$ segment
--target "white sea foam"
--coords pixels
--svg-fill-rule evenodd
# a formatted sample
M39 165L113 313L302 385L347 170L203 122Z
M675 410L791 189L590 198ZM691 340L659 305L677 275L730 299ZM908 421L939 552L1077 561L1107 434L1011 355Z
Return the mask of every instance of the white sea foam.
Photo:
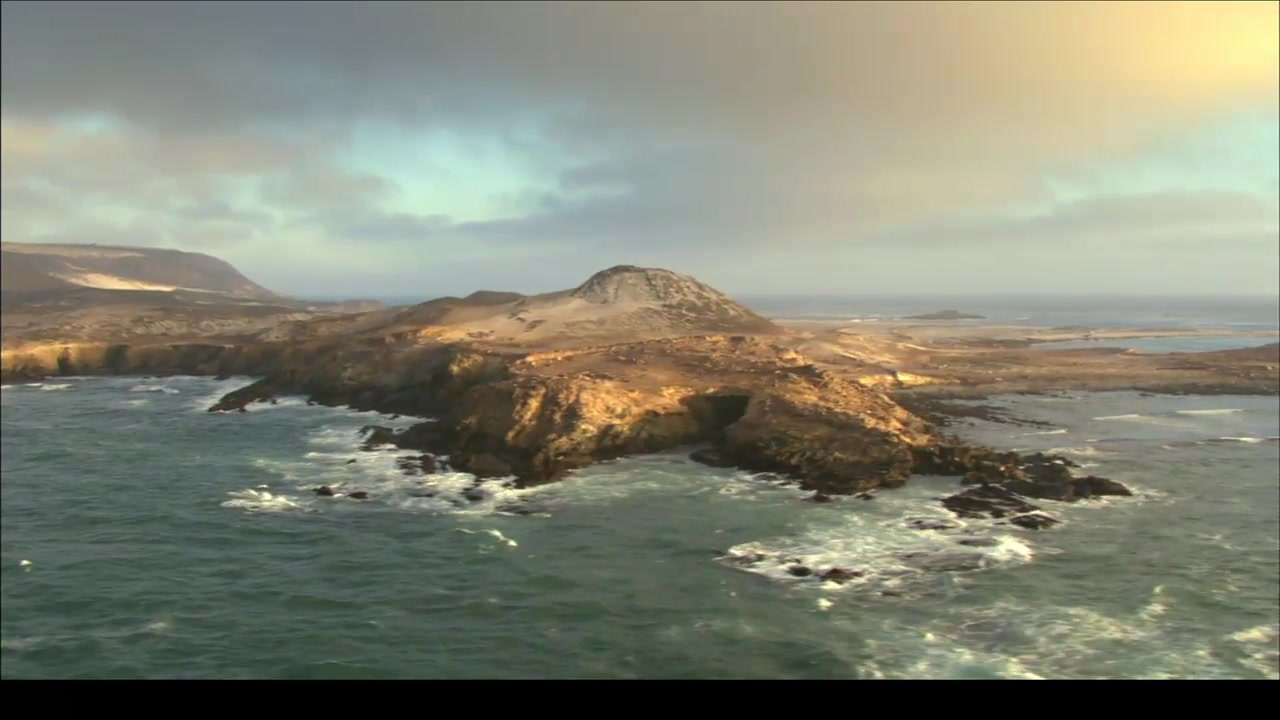
M517 489L506 479L489 479L478 481L470 474L442 471L425 476L415 467L422 452L386 446L365 451L359 448L361 439L355 427L327 426L312 432L307 442L322 449L308 452L296 460L258 458L253 464L282 479L283 485L274 488L272 498L284 499L271 505L272 509L317 512L346 507L352 502L347 496L357 492L367 493L368 497L358 502L362 505L411 512L464 515L536 514L519 505L519 501L540 489ZM253 501L224 506L258 510L260 488L240 492L249 494L241 498ZM417 419L401 418L378 423L394 428L413 424ZM315 489L325 485L335 494L331 497L318 496ZM405 459L412 470L407 473L400 463Z
M1227 638L1239 644L1239 650L1245 655L1237 662L1269 679L1280 679L1280 624L1258 625L1230 634Z
M296 501L296 499L281 495L276 495L271 492L253 489L248 489L227 493L233 498L222 503L222 507L243 509L254 512L305 511L309 509Z
M486 534L491 536L510 547L518 547L518 542L507 537L499 530L495 529L486 529L478 532L467 528L456 528L457 531L463 533L471 535L480 534Z
M1280 637L1280 626L1276 625L1258 625L1232 634L1228 637L1238 642L1247 643L1275 644Z
M1150 602L1139 612L1141 617L1148 620L1153 620L1158 617L1165 614L1169 609L1164 600L1164 585L1158 585L1153 588Z
M1098 421L1127 420L1137 420L1150 419L1143 415L1134 413L1118 415L1093 417L1093 420Z
M1226 409L1203 409L1181 410L1174 411L1176 415L1214 415L1231 414L1243 412L1243 409L1235 408L1228 408Z
M485 532L500 541L511 547L518 547L518 542L507 537L499 530L495 529L487 529Z
M1068 430L1064 429L1053 429L1055 430L1040 431L1036 432L1024 433L1018 436L1033 436L1056 435L1068 434Z
M68 383L63 383L61 384L38 384L39 389L43 391L57 391L66 390L72 387L72 384Z
M1109 454L1108 453L1093 446L1085 446L1083 447L1057 447L1049 449L1046 453L1053 454L1084 456L1089 456L1091 457Z
M924 625L902 626L896 619L886 622L886 634L896 638L897 648L883 647L884 656L920 657L908 670L912 676L956 678L976 674L1012 678L1065 677L1109 677L1094 669L1105 667L1121 647L1126 655L1140 655L1145 647L1161 648L1142 660L1148 669L1144 677L1192 677L1206 674L1206 665L1214 662L1199 651L1171 652L1160 621L1170 604L1161 586L1154 587L1149 604L1131 614L1111 615L1094 608L1071 606L1045 606L1034 609L1011 599L966 609L963 621L944 614Z
M811 512L808 526L795 535L741 543L730 548L721 561L728 565L778 581L823 592L842 590L875 590L883 594L912 596L920 592L945 591L955 574L1033 561L1036 553L1025 539L987 521L959 520L930 498L905 490L882 494L876 504ZM862 574L843 583L814 579L834 567ZM809 568L811 575L797 576L797 567ZM916 529L937 524L943 529ZM926 521L912 525L912 519Z
M180 390L169 385L157 384L140 384L129 388L129 392L152 392L168 394L179 394Z

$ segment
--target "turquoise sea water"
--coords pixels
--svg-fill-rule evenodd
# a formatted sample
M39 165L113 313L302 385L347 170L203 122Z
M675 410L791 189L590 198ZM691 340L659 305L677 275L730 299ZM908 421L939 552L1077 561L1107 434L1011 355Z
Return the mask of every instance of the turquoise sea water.
M1067 678L1106 677L1280 678L1280 413L1276 398L1145 397L1130 393L1004 399L1000 402L1052 428L972 423L964 431L976 440L1019 449L1056 449L1138 490L1138 497L1067 506L1041 502L1063 525L1039 533L976 520L948 530L913 530L910 519L951 517L936 500L956 487L955 479L921 478L875 498L813 505L799 491L736 471L706 469L677 452L591 467L560 484L523 492L488 483L479 502L463 496L473 483L466 475L408 476L395 466L402 451L359 452L357 429L370 422L403 426L410 422L287 401L243 414L208 414L203 409L239 379L72 379L5 387L1 398L0 674L5 678ZM845 587L787 574L791 558L819 570L837 565L866 573ZM371 493L368 501L314 496L319 484ZM961 545L964 537L986 537L984 546Z

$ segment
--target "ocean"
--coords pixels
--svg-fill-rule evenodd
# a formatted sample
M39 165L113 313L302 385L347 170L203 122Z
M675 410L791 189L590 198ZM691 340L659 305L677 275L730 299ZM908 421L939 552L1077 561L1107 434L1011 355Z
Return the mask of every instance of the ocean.
M490 480L477 501L468 475L406 476L396 464L407 450L360 451L359 428L370 423L402 428L416 421L284 400L235 415L204 412L220 395L253 379L171 378L68 378L4 386L0 412L0 677L18 678L948 678L1280 678L1280 402L1274 397L1152 396L1128 392L1014 396L987 401L1048 425L1012 425L967 418L953 429L974 442L1024 451L1057 451L1134 489L1137 496L1069 504L1035 501L1063 523L1042 532L952 517L937 500L959 488L956 478L919 477L870 501L848 498L815 505L799 489L744 472L698 466L682 451L603 463L549 486L519 491ZM787 572L797 562L814 568L843 567L863 574L843 586ZM1271 325L1256 304L1253 313L1224 314L1217 326ZM341 493L367 491L369 500L319 497L312 490L325 483ZM1067 325L1072 310L1038 315L1044 323ZM1079 318L1103 316L1077 307Z
M6 678L1280 678L1280 410L1274 397L1149 397L1132 393L1006 398L997 402L1052 428L968 422L964 434L999 446L1060 451L1137 490L1137 497L1067 505L1042 502L1063 524L1041 532L951 517L936 500L958 486L954 478L915 478L903 489L815 506L799 490L739 471L704 468L675 453L616 461L584 470L565 482L521 492L491 481L483 501L467 500L468 476L407 476L395 464L406 451L359 451L358 429L369 422L403 427L412 421L286 401L227 416L203 411L220 394L247 380L80 378L8 386L3 390L0 673ZM788 574L790 561L862 570L863 577L841 586ZM315 496L320 484L371 493L367 501ZM919 530L920 519L951 519L954 529Z
M952 309L968 314L981 315L981 319L946 321L960 327L967 325L1013 325L1037 329L1058 328L1117 328L1177 330L1215 330L1219 335L1067 341L1035 344L1036 349L1121 348L1153 353L1214 351L1280 342L1280 298L1261 296L1221 297L1171 296L1119 296L1003 295L939 296L914 294L897 296L734 296L736 300L761 315L774 319L839 321L853 324L901 321L910 316ZM426 298L394 296L374 298L390 305L407 305L423 302ZM335 301L343 298L315 298Z
M1038 328L1059 327L1249 330L1280 330L1280 298L1259 296L1223 297L1170 296L1122 297L1099 295L1066 296L1044 295L991 295L953 296L904 295L897 297L742 296L736 299L757 312L773 318L827 320L862 322L900 320L909 316L951 309L967 314L980 315L982 319L954 321L958 324L1001 325L1021 325Z

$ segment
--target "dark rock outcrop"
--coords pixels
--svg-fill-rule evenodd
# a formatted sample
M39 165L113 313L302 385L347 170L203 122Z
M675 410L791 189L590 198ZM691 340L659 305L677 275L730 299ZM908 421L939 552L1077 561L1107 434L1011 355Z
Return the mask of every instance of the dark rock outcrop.
M1037 506L1030 504L1012 491L996 485L982 485L972 487L942 500L943 506L957 515L966 518L1001 518L1041 510Z
M1067 458L1041 453L1020 456L1014 452L997 452L982 448L942 445L917 449L914 454L916 472L921 474L938 475L962 475L962 485L975 487L998 486L1009 492L1029 498L1069 502L1109 495L1126 496L1133 494L1130 490L1117 481L1095 476L1075 477L1070 469L1079 465Z
M821 580L842 584L865 575L865 571L834 567L820 574Z
M1064 502L1070 502L1104 496L1132 496L1133 492L1120 483L1109 479L1095 476L1073 477L1068 473L1064 476L1047 479L1013 480L1004 483L1004 487L1026 497Z

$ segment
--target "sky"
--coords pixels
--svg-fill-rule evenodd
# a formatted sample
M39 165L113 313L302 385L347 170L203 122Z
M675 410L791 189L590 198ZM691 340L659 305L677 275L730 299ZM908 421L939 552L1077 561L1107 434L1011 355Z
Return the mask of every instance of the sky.
M487 289L539 292L575 286L597 270L624 263L685 272L733 294L1280 294L1280 2L1266 2L517 2L4 2L2 6L0 233L6 241L95 243L179 248L217 255L271 289L299 296L428 297Z

